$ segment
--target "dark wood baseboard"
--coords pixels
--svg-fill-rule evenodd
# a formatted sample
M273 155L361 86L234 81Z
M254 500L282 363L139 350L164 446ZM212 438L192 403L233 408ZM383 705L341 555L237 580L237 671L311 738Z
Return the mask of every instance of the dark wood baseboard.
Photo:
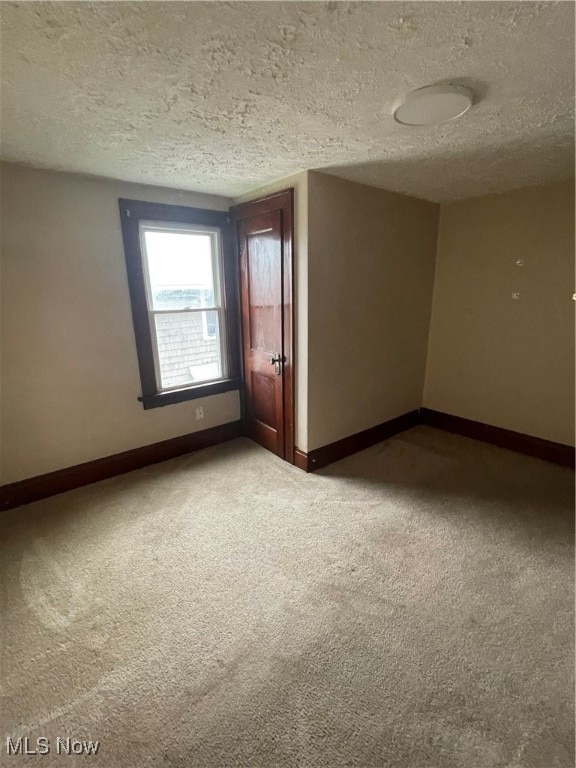
M308 454L296 448L294 451L294 465L300 469L307 472L311 471L309 465Z
M479 422L425 408L421 408L420 413L421 423L444 430L538 458L564 466L574 468L575 456L575 448L570 446Z
M575 451L574 447L543 439L421 407L418 411L413 411L369 429L355 434L307 453L298 449L294 452L294 464L308 473L349 456L421 423L535 457L560 465L574 468L575 460Z
M294 452L294 465L306 472L310 472L352 455L421 423L535 457L574 469L575 451L573 447L429 409L423 408L405 414L307 453L296 448ZM245 434L242 422L237 421L88 462L0 487L0 510L6 510L135 470L204 448L228 441Z
M0 510L6 510L135 470L204 448L234 439L242 434L242 422L237 421L160 442L27 479L0 487Z
M372 446L399 433L407 430L419 424L419 411L412 411L360 432L354 434L306 453L297 449L295 453L295 464L300 468L310 472L328 465Z

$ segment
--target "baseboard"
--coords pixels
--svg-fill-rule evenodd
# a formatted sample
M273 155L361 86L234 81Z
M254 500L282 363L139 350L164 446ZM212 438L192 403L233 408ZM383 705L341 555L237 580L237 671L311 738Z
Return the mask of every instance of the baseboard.
M538 458L564 466L574 468L575 456L575 448L570 446L479 422L425 408L421 408L420 413L421 423L444 430Z
M365 449L421 423L545 460L559 465L574 468L575 458L574 447L425 408L421 408L309 452L294 449L294 465L307 472L314 471ZM244 434L242 422L237 421L131 450L0 487L0 510L6 510L135 470L204 448L234 439Z
M372 446L399 433L407 430L419 424L419 416L418 411L412 411L370 428L316 449L306 453L299 450L295 450L295 465L307 472L314 471Z
M574 468L575 458L575 451L574 447L452 415L425 408L421 408L373 427L307 453L298 449L294 452L294 465L308 473L354 454L421 423L545 460L560 465Z
M85 463L27 479L0 487L0 510L6 510L135 470L204 448L234 439L242 434L242 422L237 421L156 443Z
M307 472L311 471L309 465L308 454L296 448L294 452L293 462L296 467L302 470Z

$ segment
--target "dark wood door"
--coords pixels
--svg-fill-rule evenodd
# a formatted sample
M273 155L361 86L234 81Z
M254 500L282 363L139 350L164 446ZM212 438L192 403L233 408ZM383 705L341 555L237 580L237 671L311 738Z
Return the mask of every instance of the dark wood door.
M293 429L292 376L292 244L292 198L284 196L278 196L240 206L235 211L239 243L243 357L245 390L245 414L246 432L253 439L275 454L292 462L294 443Z

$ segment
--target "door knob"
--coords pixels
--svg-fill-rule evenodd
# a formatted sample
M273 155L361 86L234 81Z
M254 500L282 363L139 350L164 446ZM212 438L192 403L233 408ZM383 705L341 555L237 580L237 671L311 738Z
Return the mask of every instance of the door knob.
M275 365L275 374L280 376L281 372L281 366L283 361L283 357L280 352L275 355L271 356L269 360L270 364Z

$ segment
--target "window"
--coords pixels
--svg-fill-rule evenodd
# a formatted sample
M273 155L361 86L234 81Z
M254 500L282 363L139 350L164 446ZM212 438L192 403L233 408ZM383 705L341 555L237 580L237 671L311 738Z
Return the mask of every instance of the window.
M224 334L219 331L224 325L221 315L221 251L219 230L189 226L163 225L155 222L139 221L140 238L147 292L147 306L155 356L155 373L160 392L227 378L225 344ZM209 328L207 309L211 315Z
M229 221L226 213L121 200L120 207L133 316L142 386L142 399L145 409L238 388L237 369L236 309L233 264L231 260Z

